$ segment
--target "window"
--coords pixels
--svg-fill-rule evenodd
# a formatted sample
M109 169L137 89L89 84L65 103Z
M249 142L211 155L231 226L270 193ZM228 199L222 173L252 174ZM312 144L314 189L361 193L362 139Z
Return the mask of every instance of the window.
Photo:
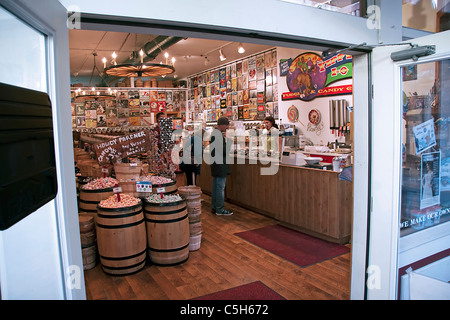
M0 6L0 38L2 50L0 50L0 82L43 92L47 92L46 69L46 37L17 18Z

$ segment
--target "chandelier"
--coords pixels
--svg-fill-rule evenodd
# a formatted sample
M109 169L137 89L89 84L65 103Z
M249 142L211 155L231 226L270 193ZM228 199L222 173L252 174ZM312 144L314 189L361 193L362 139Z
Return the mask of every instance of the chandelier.
M108 75L120 77L151 77L164 76L175 72L175 68L172 66L164 64L150 63L142 63L138 64L124 64L114 65L106 68L105 71Z
M81 90L81 88L80 88L75 91L75 98L81 100L107 100L116 98L116 92L112 91L109 87L107 91L100 91L95 89L95 87L92 87L91 90ZM97 66L96 65L96 58L98 54L94 51L92 54L94 58L94 63L91 75L88 86L91 87L91 83L94 74L96 70L101 78L101 73Z
M113 61L112 66L106 67L106 58L103 59L104 67L104 72L110 76L123 77L164 77L175 72L174 63L176 59L172 58L172 65L168 65L168 56L167 52L165 53L166 63L152 63L143 61L143 57L144 53L142 48L139 53L140 57L140 63L133 63L117 64L116 59L117 55L113 52Z

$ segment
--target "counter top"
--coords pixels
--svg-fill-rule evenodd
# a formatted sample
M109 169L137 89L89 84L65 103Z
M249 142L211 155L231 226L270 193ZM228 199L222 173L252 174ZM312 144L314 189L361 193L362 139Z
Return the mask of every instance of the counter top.
M297 230L332 242L345 243L350 239L353 197L352 199L353 183L339 179L339 172L289 165L280 164L275 174L262 174L262 169L271 165L265 165L258 161L249 164L244 156L245 164L237 162L231 165L231 174L226 180L225 196L227 200L233 203L276 219L279 223ZM212 188L212 178L208 164L201 168L201 173L197 178L197 185L201 187L204 193L211 194Z

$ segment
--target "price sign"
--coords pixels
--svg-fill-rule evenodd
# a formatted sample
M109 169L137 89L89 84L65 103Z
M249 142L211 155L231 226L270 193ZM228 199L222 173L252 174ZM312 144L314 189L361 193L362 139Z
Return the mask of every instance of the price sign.
M118 187L113 188L113 193L122 193L122 189L120 186Z
M136 184L136 191L139 192L152 192L152 186L151 182L147 181L137 181Z
M162 193L160 194L165 193L165 187L160 187L155 190L157 190L156 193Z

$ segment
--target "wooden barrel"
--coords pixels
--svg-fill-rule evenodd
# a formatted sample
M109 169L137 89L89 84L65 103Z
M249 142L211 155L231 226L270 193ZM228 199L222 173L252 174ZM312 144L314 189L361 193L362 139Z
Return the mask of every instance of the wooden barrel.
M96 266L97 260L97 247L96 242L95 223L93 217L84 213L79 214L79 219L80 235L82 251L83 267L84 270L89 270Z
M111 275L120 276L133 274L140 271L145 267L146 257L147 240L144 216L142 210L142 202L133 206L121 208L105 208L98 206L98 210L96 222L97 240L98 250L103 271L107 274Z
M95 178L102 178L111 176L113 167L110 165L105 166L101 166L97 163L92 166L92 176ZM103 172L106 168L107 172Z
M74 159L76 162L80 160L84 160L89 159L91 158L89 154L84 149L78 148L74 148Z
M162 184L156 184L152 185L152 192L154 193L158 193L158 188L164 188L162 193L165 194L173 194L177 192L177 188L176 181L173 181L168 183Z
M142 169L142 165L137 163L117 163L115 164L114 165L114 169L116 177L116 179L121 180L132 180L130 179L138 180L141 174Z
M77 166L80 170L80 172L81 176L88 177L93 176L94 169L94 165L98 165L97 161L93 159L88 159L84 160L80 160L77 162Z
M141 198L145 198L151 195L152 194L152 190L150 187L148 192L137 192L137 185L136 187L137 181L135 180L128 180L126 181L123 180L119 181L119 185L122 189L122 192L125 193L133 195L135 197Z
M190 251L198 250L200 246L202 230L201 215L201 188L196 186L182 186L178 188L178 193L186 199L187 205L187 209L189 221L190 239Z
M154 264L161 265L173 265L185 262L189 257L189 226L188 217L185 200L171 203L165 203L159 204L151 203L145 200L144 207L147 231L148 249L150 259Z
M189 251L195 251L199 249L201 244L202 234L200 233L201 234L192 235L190 236Z
M113 195L113 188L109 188L90 190L86 190L80 187L79 200L79 211L85 212L94 217L96 216L97 212L97 206L100 202L100 201L104 200Z
M196 214L201 213L201 188L196 186L191 185L189 186L182 186L178 188L178 193L186 199L188 212L190 214Z

